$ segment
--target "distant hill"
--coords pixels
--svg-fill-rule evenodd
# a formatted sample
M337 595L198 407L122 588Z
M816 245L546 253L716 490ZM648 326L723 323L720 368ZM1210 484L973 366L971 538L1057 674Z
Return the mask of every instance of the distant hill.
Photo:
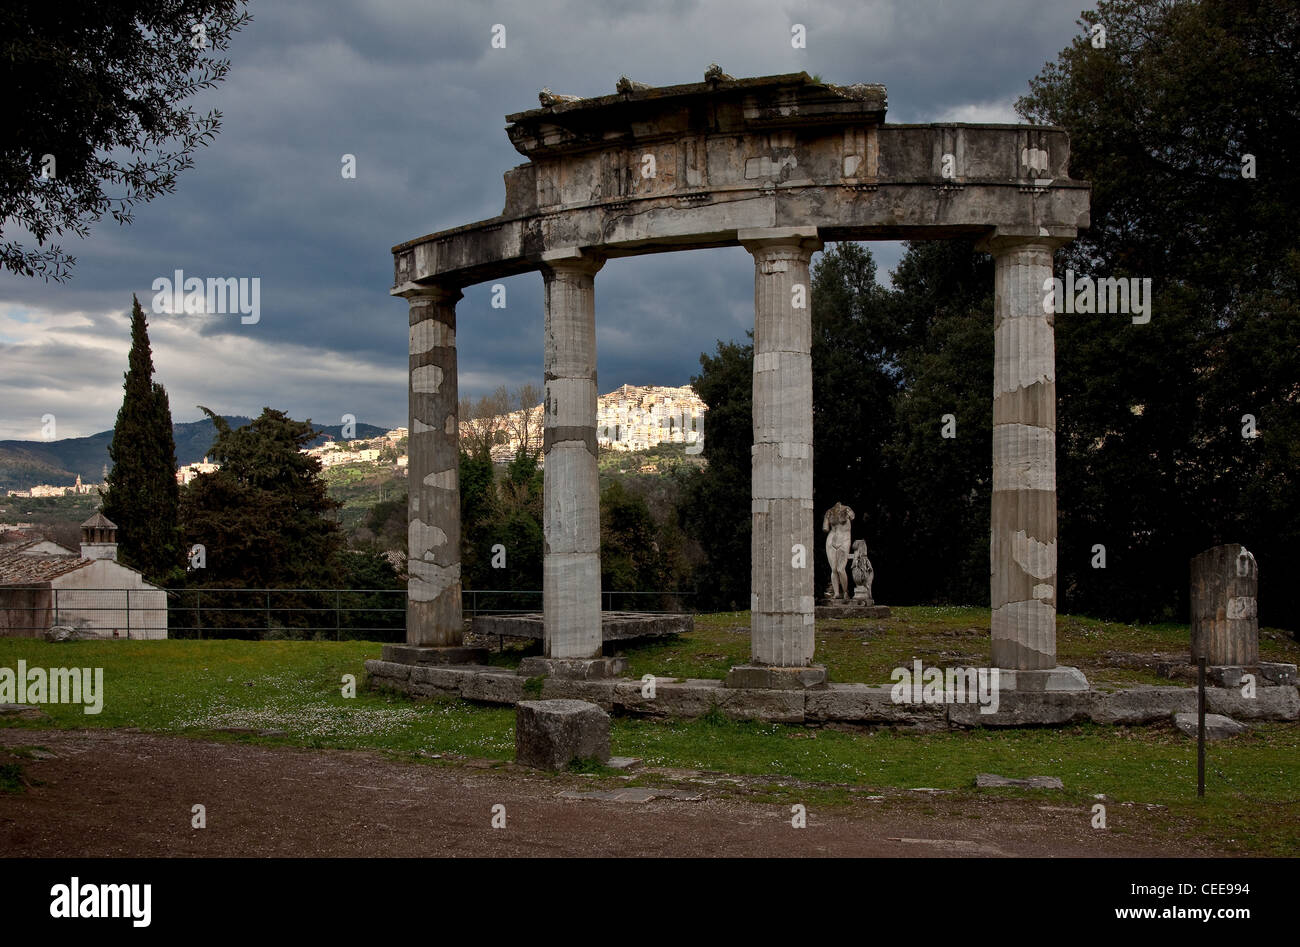
M0 490L25 489L38 484L71 485L79 474L85 482L102 482L104 469L110 462L107 450L113 436L111 430L85 437L48 441L0 440ZM177 464L182 465L199 461L210 451L215 435L214 424L206 417L200 421L173 424ZM336 439L342 439L342 425L313 424L320 435L310 446L319 445L329 435ZM388 429L358 422L354 436L359 439L379 436ZM236 428L246 425L252 419L241 416L223 416L226 422Z

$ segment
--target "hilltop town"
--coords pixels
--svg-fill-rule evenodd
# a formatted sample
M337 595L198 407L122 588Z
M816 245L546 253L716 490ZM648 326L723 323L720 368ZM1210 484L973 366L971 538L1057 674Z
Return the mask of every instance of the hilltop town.
M601 448L625 452L644 451L663 443L687 445L688 453L701 453L703 449L705 404L691 387L637 386L626 384L597 399L597 443ZM505 462L515 456L525 438L538 435L542 429L543 404L528 409L521 409L492 420L497 421L491 454L494 461ZM461 419L461 439L474 434L475 420Z
M676 387L624 385L598 398L597 435L600 448L627 453L648 450L662 444L685 444L687 454L703 453L705 404L689 386ZM407 465L406 446L407 428L398 427L371 437L345 439L322 431L325 442L302 451L318 460L323 470L335 467L360 465L378 468L387 466L403 476ZM480 434L485 425L490 432L493 461L509 462L527 438L530 448L540 449L543 405L485 418L468 419L463 412L460 426L462 441ZM84 482L79 474L74 484L43 483L4 491L12 498L59 498L67 496L97 496L102 483ZM202 460L177 466L176 480L183 487L197 476L220 468L205 455Z

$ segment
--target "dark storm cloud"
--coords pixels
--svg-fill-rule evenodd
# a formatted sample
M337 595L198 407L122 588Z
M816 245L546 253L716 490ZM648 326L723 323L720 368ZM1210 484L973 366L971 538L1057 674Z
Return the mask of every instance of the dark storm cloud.
M889 87L890 121L1004 121L1032 75L1074 36L1077 2L754 2L426 3L253 2L254 21L232 41L230 78L195 104L224 112L224 129L171 194L141 209L129 229L104 220L87 240L63 244L79 258L74 281L62 287L0 275L0 437L29 437L34 418L54 410L64 437L110 427L120 398L131 292L149 307L154 279L173 275L261 278L261 319L244 326L237 316L150 315L157 370L180 421L196 417L195 402L229 413L254 413L267 404L324 422L348 413L377 424L405 424L406 305L390 297L392 244L501 213L504 172L523 160L504 136L504 114L535 107L538 88L583 95L606 94L620 75L659 85L699 80L713 60L734 76L807 70L833 82L881 81ZM752 268L745 251L732 249L611 261L597 277L599 375L602 391L627 383L684 384L717 339L741 339L752 324ZM493 310L486 285L468 289L458 311L462 395L541 380L541 277L531 274L506 280L508 306ZM883 280L900 255L896 243L876 247ZM808 49L790 48L792 23L807 26ZM356 157L356 180L339 174L345 153ZM491 49L491 29L506 26L506 49Z

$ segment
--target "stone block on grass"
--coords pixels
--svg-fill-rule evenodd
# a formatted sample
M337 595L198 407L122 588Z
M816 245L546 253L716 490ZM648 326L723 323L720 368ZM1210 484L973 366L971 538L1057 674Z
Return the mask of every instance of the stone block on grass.
M516 726L516 762L538 769L561 770L578 760L595 759L603 763L610 759L609 715L598 706L586 701L567 699L522 701L517 705Z
M1229 717L1219 714L1207 713L1205 717L1206 740L1219 740L1249 732L1249 727ZM1198 733L1198 715L1194 713L1175 713L1173 717L1176 728L1187 736L1196 737Z

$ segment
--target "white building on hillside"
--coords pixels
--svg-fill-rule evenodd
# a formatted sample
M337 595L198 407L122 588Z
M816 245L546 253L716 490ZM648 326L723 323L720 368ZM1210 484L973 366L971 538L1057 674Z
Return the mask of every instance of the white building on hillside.
M46 539L0 546L0 637L40 637L53 626L71 626L100 638L167 639L167 592L145 581L139 572L117 562L116 526L99 512L81 525L82 541L79 555Z

